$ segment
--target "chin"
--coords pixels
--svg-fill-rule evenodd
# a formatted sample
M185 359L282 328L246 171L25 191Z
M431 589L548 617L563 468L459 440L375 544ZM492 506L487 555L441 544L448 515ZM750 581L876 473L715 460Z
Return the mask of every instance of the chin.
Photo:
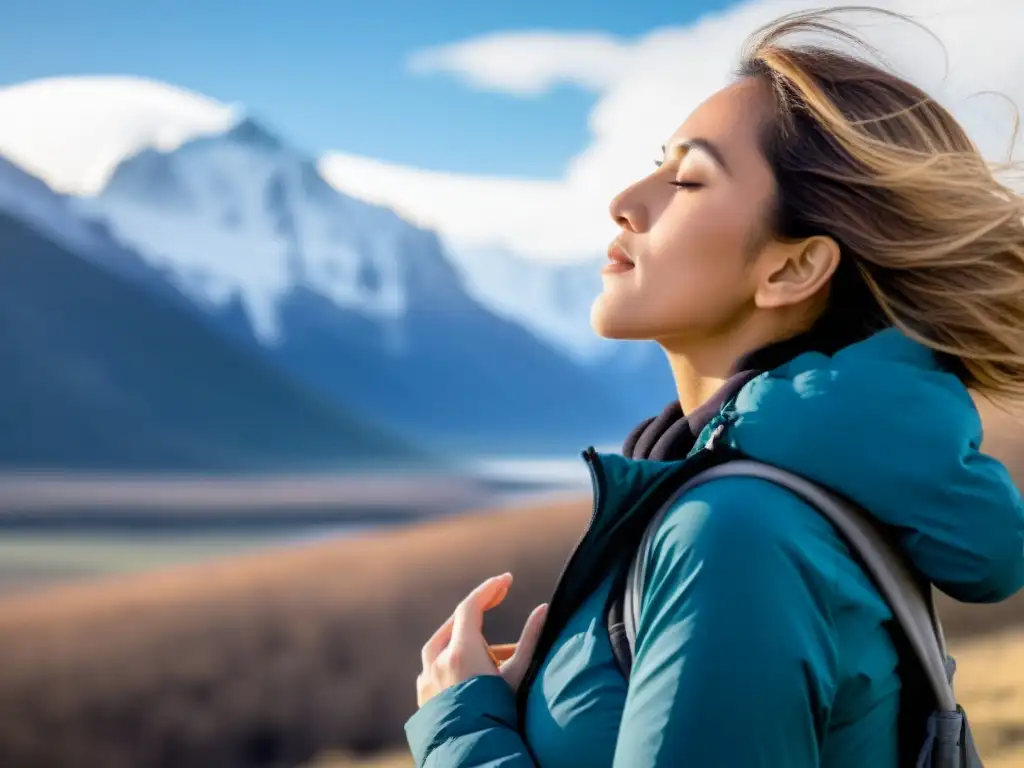
M600 337L611 340L647 340L652 338L638 317L620 302L605 294L601 294L591 306L590 317L591 328Z

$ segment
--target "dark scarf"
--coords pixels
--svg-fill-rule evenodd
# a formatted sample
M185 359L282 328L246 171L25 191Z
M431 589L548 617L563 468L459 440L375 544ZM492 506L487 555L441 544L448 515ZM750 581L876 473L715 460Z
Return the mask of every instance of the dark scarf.
M763 372L777 368L801 354L812 351L833 354L843 345L833 334L816 329L803 334L765 347L743 357L734 368L735 371L709 400L687 416L678 401L671 402L658 416L643 421L629 434L623 446L623 455L628 458L662 461L680 461L688 456L700 434L722 406L735 397L744 385Z

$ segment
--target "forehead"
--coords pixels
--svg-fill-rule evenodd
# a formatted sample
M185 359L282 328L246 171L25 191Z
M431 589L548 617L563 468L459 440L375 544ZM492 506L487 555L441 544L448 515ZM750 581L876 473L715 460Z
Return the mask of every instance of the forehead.
M758 81L747 78L739 81L718 91L697 107L671 137L670 144L695 138L703 138L718 146L728 163L741 167L762 159L759 140L761 127L769 116L771 105L767 89Z

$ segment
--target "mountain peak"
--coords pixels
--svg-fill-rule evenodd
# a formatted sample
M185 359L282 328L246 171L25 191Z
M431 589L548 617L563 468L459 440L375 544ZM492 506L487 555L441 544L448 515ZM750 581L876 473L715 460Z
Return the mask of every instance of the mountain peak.
M284 143L277 135L272 132L260 121L250 116L245 116L240 120L224 134L224 138L236 143L250 147L275 151L284 148Z

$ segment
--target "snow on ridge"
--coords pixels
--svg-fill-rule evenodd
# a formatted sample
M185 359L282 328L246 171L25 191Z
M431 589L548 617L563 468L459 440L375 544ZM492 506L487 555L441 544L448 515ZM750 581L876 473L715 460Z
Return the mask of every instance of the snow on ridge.
M341 306L381 320L402 315L406 306L403 263L408 225L392 211L341 195L320 177L314 161L293 150L249 117L219 135L198 137L169 152L147 149L120 163L99 195L78 200L82 212L105 219L120 236L157 265L169 267L180 289L207 306L220 307L240 296L260 340L269 346L281 342L278 302L295 286L308 286Z

